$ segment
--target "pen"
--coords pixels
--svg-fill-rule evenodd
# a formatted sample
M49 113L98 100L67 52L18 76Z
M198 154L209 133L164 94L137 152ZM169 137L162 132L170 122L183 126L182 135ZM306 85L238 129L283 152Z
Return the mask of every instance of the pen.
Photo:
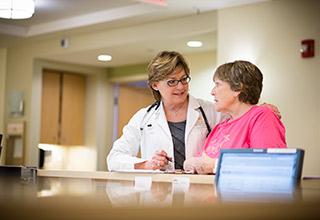
M172 157L166 156L165 156L168 161L172 162Z

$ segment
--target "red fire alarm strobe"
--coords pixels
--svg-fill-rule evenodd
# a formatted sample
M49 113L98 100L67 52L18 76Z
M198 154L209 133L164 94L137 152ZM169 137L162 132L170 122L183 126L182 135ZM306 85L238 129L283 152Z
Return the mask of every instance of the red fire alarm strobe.
M307 40L302 40L301 43L301 48L300 50L302 59L303 58L307 58L314 57L314 48L315 50L314 44L314 40L312 39L305 39Z

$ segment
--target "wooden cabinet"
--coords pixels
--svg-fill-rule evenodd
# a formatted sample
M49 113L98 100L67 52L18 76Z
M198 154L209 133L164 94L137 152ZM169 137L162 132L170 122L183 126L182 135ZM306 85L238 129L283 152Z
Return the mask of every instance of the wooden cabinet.
M41 143L58 144L59 125L60 107L60 74L52 72L44 72L42 82L42 98L41 121L41 134L40 141Z
M41 131L40 143L64 145L83 145L84 141L84 120L85 98L85 76L81 75L66 73L62 73L46 70L43 72L42 95Z
M85 77L80 75L70 74L64 74L63 77L62 91L63 95L62 94L61 119L61 143L67 145L80 145L84 143L84 120L85 98Z

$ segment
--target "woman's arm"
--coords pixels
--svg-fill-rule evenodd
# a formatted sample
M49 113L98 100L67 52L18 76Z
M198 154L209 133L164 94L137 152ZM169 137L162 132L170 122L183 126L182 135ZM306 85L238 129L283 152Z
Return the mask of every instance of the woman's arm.
M211 158L204 153L199 157L192 157L188 159L184 162L184 170L188 172L200 174L210 174L214 173L216 159L215 158Z

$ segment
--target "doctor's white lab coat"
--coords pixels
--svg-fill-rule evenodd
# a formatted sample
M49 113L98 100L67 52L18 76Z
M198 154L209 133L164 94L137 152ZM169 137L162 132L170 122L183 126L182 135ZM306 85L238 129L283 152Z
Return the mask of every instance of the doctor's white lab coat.
M152 158L157 150L162 150L166 151L168 155L174 159L174 150L172 138L163 107L162 101L159 108L153 107L148 113L147 111L148 107L141 109L132 117L127 125L123 129L123 134L119 139L115 141L111 150L107 158L107 162L109 171L134 170L134 164L148 160ZM211 128L221 120L220 113L216 113L213 103L199 99L197 99L189 95L189 100L185 132L185 148L186 158L196 156L201 150L206 138L208 131L203 117L199 109L200 105L204 111ZM174 170L174 161L165 168L168 170ZM137 157L139 150L141 151L141 158Z

